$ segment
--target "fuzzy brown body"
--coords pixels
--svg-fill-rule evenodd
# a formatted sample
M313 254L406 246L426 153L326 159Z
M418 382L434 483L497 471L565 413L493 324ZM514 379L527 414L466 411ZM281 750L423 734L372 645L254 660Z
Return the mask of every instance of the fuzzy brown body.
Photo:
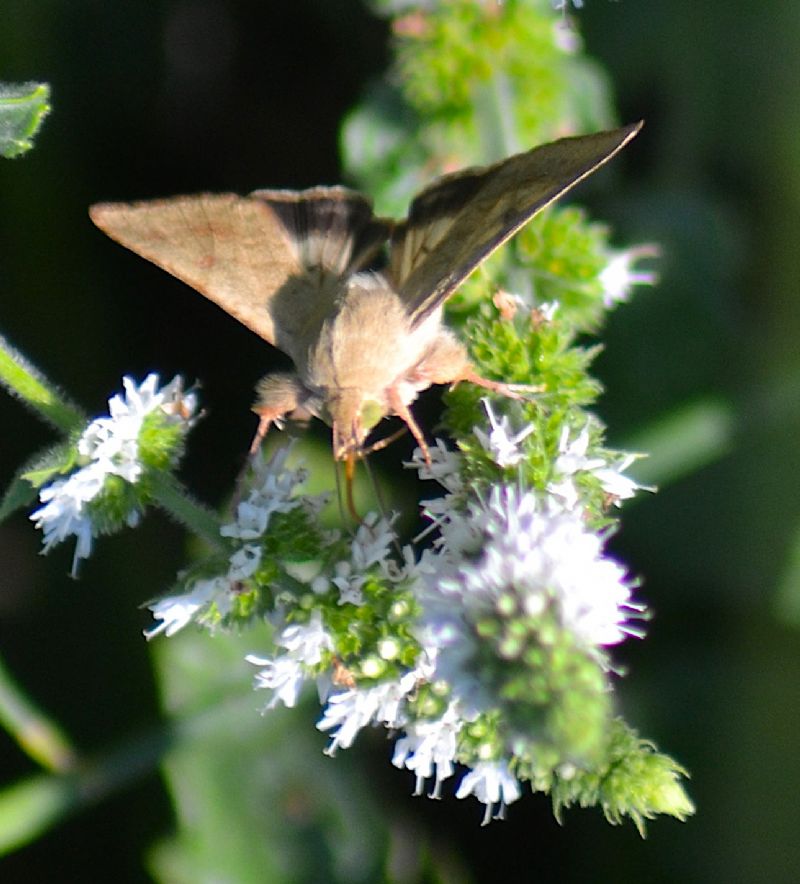
M466 375L470 365L466 349L441 322L440 311L433 313L414 329L403 301L383 275L368 272L355 274L337 288L331 287L326 311L295 336L288 352L296 365L296 373L272 374L262 380L257 389L258 399L255 409L267 426L287 414L308 414L322 419L333 428L334 456L340 460L360 451L367 434L381 418L394 413L409 421L409 407L420 391L433 384L447 382Z
M469 168L436 180L413 199L406 219L400 223L375 217L368 198L342 187L321 187L303 191L259 190L246 197L209 194L130 204L98 204L89 211L94 222L114 239L188 283L293 359L296 372L268 375L258 385L255 410L261 418L253 449L270 426L293 414L312 414L332 425L335 458L351 460L363 451L367 433L384 415L396 415L406 422L427 458L426 440L408 408L419 392L432 384L470 381L508 396L517 396L520 388L477 376L463 346L440 322L444 302L473 270L535 214L613 156L639 131L640 123L620 129L555 141L483 168ZM367 270L388 244L388 264L380 273Z

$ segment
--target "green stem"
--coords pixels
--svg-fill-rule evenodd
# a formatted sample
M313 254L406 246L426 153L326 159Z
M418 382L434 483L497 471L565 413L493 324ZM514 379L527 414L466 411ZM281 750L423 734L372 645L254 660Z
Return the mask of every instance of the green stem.
M183 525L192 533L203 538L210 545L218 549L225 548L220 533L220 524L216 515L210 510L191 497L184 487L167 473L154 472L150 477L151 489L154 500L179 523Z
M71 768L75 759L74 752L68 740L58 725L43 712L37 708L18 686L0 657L0 722L26 753L37 762L53 772L65 772Z
M69 434L84 425L87 419L81 410L69 401L39 372L17 351L10 345L6 339L0 336L0 381L11 393L19 398L57 429L65 434Z

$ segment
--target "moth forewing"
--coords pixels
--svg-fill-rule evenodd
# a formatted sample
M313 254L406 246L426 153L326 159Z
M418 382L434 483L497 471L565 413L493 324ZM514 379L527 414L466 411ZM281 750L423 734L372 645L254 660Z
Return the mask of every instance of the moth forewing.
M268 307L270 296L301 271L301 265L292 250L284 228L268 204L230 194L204 195L134 203L101 203L91 207L90 215L95 224L113 239L194 288L270 343L276 343L275 323Z
M641 129L642 122L611 131L560 139L506 159L490 166L470 168L443 177L427 187L412 203L406 221L396 229L392 238L389 274L407 306L415 324L443 303L477 266L536 214L606 162Z

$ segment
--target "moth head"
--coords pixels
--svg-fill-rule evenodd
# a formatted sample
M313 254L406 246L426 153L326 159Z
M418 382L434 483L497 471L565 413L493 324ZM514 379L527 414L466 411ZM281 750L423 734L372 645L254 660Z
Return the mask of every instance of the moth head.
M333 432L333 453L336 460L346 460L361 453L367 435L386 413L385 407L376 400L365 395L361 390L347 388L336 391L328 400L326 406Z

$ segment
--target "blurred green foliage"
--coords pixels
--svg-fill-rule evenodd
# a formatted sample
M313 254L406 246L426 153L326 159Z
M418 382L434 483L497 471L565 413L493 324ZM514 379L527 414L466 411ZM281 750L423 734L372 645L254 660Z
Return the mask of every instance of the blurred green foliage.
M519 802L507 822L476 832L474 808L409 798L410 780L386 768L385 746L360 746L330 765L319 753L323 739L295 758L294 770L313 766L313 785L327 790L346 764L371 771L365 797L348 782L338 787L355 801L339 818L348 832L373 844L375 822L359 815L372 798L397 821L390 856L403 858L406 844L426 841L441 880L672 882L795 880L800 861L794 808L800 779L796 693L800 664L796 619L783 624L775 615L778 584L783 613L798 611L798 355L800 268L796 253L800 192L797 152L799 7L773 0L702 7L688 0L643 3L590 0L575 14L590 51L613 81L622 120L646 117L648 125L613 180L596 198L597 216L612 221L619 241L656 241L663 245L662 285L615 311L597 364L607 389L597 406L619 446L664 450L661 493L630 506L614 544L646 582L642 593L656 613L647 641L625 651L631 672L619 687L626 714L691 768L698 815L688 824L657 823L643 843L629 826L611 830L598 815L572 810L558 828L544 802ZM265 186L306 186L341 179L335 151L340 118L358 103L362 90L387 91L373 84L387 63L387 27L355 2L267 4L189 0L89 6L54 0L9 0L0 11L0 78L21 82L34 75L53 83L59 106L25 161L0 165L0 279L4 332L86 404L99 411L123 371L199 376L212 411L197 431L185 470L207 500L217 501L239 469L229 453L247 448L250 389L275 356L194 294L110 247L88 224L85 207L95 200ZM38 540L22 515L1 530L0 632L7 660L28 689L90 753L155 723L160 706L139 632L149 621L135 606L170 583L184 557L182 532L156 515L136 534L111 541L74 584L66 578L70 554L36 558ZM0 863L2 881L85 880L87 867L99 879L145 881L142 852L173 825L173 807L158 775L143 780ZM53 437L14 402L1 400L3 485L23 460ZM345 137L396 166L417 148L404 127L363 138L352 121ZM383 212L401 212L417 178L383 195L378 174L368 185ZM32 763L8 741L0 755L4 783L32 773ZM310 870L328 848L313 823L296 839ZM194 844L195 850L237 848L236 833L211 820L216 839ZM236 799L234 768L214 773L219 801ZM577 112L589 129L595 97L587 91ZM253 717L255 731L266 741L278 723ZM502 120L491 152L506 153ZM296 733L289 723L276 742L291 745Z

